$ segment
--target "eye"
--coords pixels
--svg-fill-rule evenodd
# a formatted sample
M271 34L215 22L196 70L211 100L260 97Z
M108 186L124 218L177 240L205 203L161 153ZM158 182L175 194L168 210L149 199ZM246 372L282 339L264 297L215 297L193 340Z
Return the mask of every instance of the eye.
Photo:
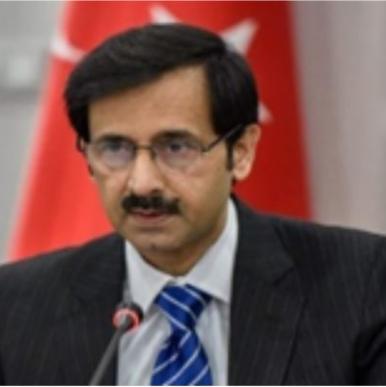
M118 153L124 151L131 151L133 148L133 144L132 144L126 140L120 139L106 139L98 143L98 147L99 153L105 154L110 153Z
M167 138L160 141L159 145L163 152L165 152L171 155L181 155L195 151L198 149L197 143L194 139L182 137L176 137L174 138Z
M189 143L186 139L173 139L164 144L164 145L167 150L172 153L179 153L183 151L191 148L190 144Z
M102 140L96 144L96 157L106 166L111 169L117 169L126 167L129 162L134 158L135 154L135 146L136 145L125 139L117 138L108 138Z

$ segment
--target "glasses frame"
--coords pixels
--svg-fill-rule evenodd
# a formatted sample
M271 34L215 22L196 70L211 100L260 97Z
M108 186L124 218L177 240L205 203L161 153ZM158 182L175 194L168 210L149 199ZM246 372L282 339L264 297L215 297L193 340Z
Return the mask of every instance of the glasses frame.
M219 136L207 145L203 145L198 141L199 146L200 144L200 151L202 155L208 153L217 146L217 145L226 140L240 131L244 128L244 124L238 124L231 129L231 130L224 134ZM138 150L142 149L149 150L153 160L156 159L157 153L154 149L154 144L142 145L134 143L134 151L135 157L132 159L135 160ZM86 155L86 147L94 144L90 141L87 142L78 136L76 142L76 149L84 155Z
M245 127L241 124L237 124L239 125L234 126L231 130L224 134L219 136L213 141L207 145L202 147L201 152L203 153L207 153L212 150L215 146L224 141L228 139L233 135L234 135L240 131Z

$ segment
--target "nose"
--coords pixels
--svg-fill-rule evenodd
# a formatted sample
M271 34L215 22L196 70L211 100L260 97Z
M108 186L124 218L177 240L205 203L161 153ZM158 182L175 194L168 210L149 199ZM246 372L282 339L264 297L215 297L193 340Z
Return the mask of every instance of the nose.
M150 150L142 148L143 149L138 149L136 157L131 168L127 183L128 184L129 192L133 193L139 196L148 196L163 191L164 185L164 178L157 164L156 159L153 158Z

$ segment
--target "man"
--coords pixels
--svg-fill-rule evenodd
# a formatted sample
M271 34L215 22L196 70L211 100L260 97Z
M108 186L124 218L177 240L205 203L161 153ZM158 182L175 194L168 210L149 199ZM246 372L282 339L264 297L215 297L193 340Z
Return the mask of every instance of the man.
M110 384L320 384L386 384L386 240L380 236L257 214L252 211L231 194L233 184L249 175L260 134L257 117L257 95L252 75L244 60L214 34L197 28L177 24L160 26L152 25L127 31L108 40L92 52L76 67L69 80L65 96L69 115L91 175L99 189L106 212L117 233L79 247L53 252L29 261L3 267L0 271L0 337L1 381L7 384L86 384L90 379L113 333L111 321L115 306L123 299L133 301L142 309L144 317L140 327L122 336L116 356L102 382Z

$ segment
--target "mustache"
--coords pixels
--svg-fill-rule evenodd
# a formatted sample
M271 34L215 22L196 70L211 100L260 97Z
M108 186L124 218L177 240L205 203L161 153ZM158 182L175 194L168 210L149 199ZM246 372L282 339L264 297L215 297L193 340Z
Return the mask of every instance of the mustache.
M131 194L125 197L124 197L121 203L122 208L128 213L132 212L136 210L155 210L153 211L169 214L179 214L179 199L166 199L160 195L142 196Z

